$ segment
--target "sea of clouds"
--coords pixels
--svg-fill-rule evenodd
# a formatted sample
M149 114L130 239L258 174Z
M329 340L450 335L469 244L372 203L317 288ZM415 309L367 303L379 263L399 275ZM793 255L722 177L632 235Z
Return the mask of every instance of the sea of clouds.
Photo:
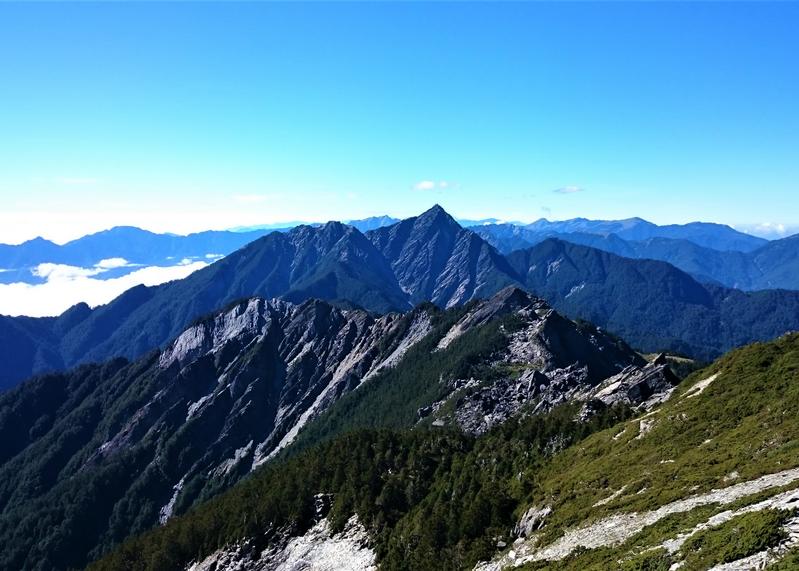
M100 261L92 267L79 267L61 264L47 263L40 264L31 270L32 274L45 282L36 284L17 282L0 285L0 315L18 316L22 315L38 317L58 315L77 303L84 302L93 307L108 303L125 291L137 285L151 286L186 277L195 271L205 267L218 256L209 255L205 260L183 259L170 266L136 266L121 258L113 258ZM107 277L110 271L115 277Z

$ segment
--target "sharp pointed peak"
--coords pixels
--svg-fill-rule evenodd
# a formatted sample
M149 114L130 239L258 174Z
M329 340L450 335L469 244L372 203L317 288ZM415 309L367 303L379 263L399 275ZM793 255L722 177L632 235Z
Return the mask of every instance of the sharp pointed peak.
M436 204L418 216L416 220L428 221L428 220L437 222L441 221L461 227L460 226L454 217L449 214L443 207L438 204Z

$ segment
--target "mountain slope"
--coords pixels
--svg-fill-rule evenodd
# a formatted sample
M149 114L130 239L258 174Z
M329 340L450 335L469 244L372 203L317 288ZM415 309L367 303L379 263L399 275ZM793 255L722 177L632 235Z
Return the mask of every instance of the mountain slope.
M412 304L427 300L445 307L461 304L472 299L489 296L508 285L518 285L514 273L500 254L473 232L463 228L448 214L437 205L421 215L368 233L369 239L391 264L401 288L408 293Z
M757 279L756 283L759 288L770 288L799 289L799 253L799 235L773 241L750 254L753 264L760 270L761 274Z
M670 350L707 360L733 348L755 340L767 340L799 327L799 293L777 290L746 293L736 290L702 284L667 263L648 260L632 260L594 249L551 239L530 249L514 252L508 256L509 262L524 279L526 287L550 302L557 309L572 317L579 317L613 331L641 350L648 352Z
M252 299L187 329L161 354L151 354L132 364L118 358L103 365L87 365L70 372L37 378L0 397L0 535L4 536L0 567L8 569L62 569L82 566L89 556L133 532L147 528L238 480L291 440L302 425L369 376L398 360L425 333L431 317L423 308L405 317L395 314L375 318L361 310L345 312L320 301L309 301L298 307L286 302ZM49 525L61 521L58 532Z
M184 279L154 287L139 286L129 290L109 304L92 310L83 305L66 313L79 314L80 319L70 319L70 328L56 326L63 318L38 320L3 318L0 331L15 324L33 324L48 335L39 346L45 357L15 353L12 346L0 346L0 354L15 365L0 371L0 386L7 386L27 375L86 362L99 361L115 356L134 358L160 346L179 333L192 321L238 299L254 296L272 297L281 296L288 300L303 301L314 297L362 306L377 311L409 308L405 295L398 287L388 264L365 237L354 228L332 222L317 228L302 226L286 233L272 233Z
M538 522L541 531L528 530L529 537L487 569L499 569L528 562L528 569L600 569L619 560L651 557L648 568L665 568L684 559L686 569L707 569L710 565L743 559L790 539L779 531L796 513L772 520L774 543L762 546L740 530L727 540L738 543L739 550L706 547L729 529L717 527L752 513L768 514L770 510L790 510L799 500L796 444L799 439L799 423L795 412L799 403L799 335L793 334L767 344L757 344L735 351L687 380L665 405L645 416L598 434L557 456L538 476L537 489L531 494L531 503L547 507L547 515ZM778 549L763 561L785 552ZM751 568L741 562L735 569Z
M187 329L164 350L131 363L118 359L32 380L0 397L0 546L0 568L57 570L82 565L131 533L142 531L229 487L297 439L292 453L340 433L339 427L330 428L328 411L351 411L349 427L393 425L410 428L420 419L419 410L446 400L423 424L444 423L478 433L530 412L534 405L545 411L562 402L595 400L600 409L619 402L638 404L675 383L663 365L648 365L624 344L596 330L570 322L521 290L507 289L488 301L444 312L428 303L406 314L375 317L362 310L342 310L314 299L297 306L284 301L252 299L238 304ZM475 377L484 381L480 386L464 387L462 382ZM53 531L51 521L83 522L78 526L67 523ZM493 386L496 394L493 401L482 397ZM473 426L487 415L493 420L484 426ZM462 407L456 400L469 395Z
M89 569L156 569L269 568L297 538L318 538L317 525L329 530L329 539L344 539L359 529L360 545L369 549L382 569L469 569L481 558L479 569L494 570L518 567L554 570L665 569L682 560L688 570L705 570L718 563L780 557L799 544L795 531L799 519L790 509L799 499L799 462L795 453L799 430L795 411L799 405L799 334L768 343L742 348L692 376L664 403L628 421L621 412L595 417L587 424L576 421L573 407L510 421L475 439L445 430L353 432L263 470L229 492L160 528L133 540Z

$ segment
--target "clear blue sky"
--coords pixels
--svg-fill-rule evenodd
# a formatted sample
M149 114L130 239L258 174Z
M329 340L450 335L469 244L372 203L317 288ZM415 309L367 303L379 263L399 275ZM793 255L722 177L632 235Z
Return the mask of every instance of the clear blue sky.
M174 232L294 219L345 219L385 213L402 216L414 214L437 202L458 216L520 219L641 216L662 223L700 219L735 224L799 224L799 3L657 3L465 4L290 4L250 3L0 4L0 242L41 234L58 239L122 222Z

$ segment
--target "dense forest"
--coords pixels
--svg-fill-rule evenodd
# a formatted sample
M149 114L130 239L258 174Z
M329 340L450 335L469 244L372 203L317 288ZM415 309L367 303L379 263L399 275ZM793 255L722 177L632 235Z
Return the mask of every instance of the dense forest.
M334 529L341 529L350 516L356 513L374 537L375 547L383 569L463 569L492 554L498 539L508 536L525 501L536 488L536 470L550 455L600 429L610 426L629 416L628 409L608 409L587 423L575 422L578 407L568 406L546 415L511 421L476 439L454 431L426 429L400 432L383 429L358 430L308 449L290 459L272 463L226 493L169 522L165 526L128 541L118 551L89 567L93 570L172 571L244 537L260 537L263 546L279 532L288 528L294 534L307 530L313 523L315 494L332 493L334 498L329 516Z

